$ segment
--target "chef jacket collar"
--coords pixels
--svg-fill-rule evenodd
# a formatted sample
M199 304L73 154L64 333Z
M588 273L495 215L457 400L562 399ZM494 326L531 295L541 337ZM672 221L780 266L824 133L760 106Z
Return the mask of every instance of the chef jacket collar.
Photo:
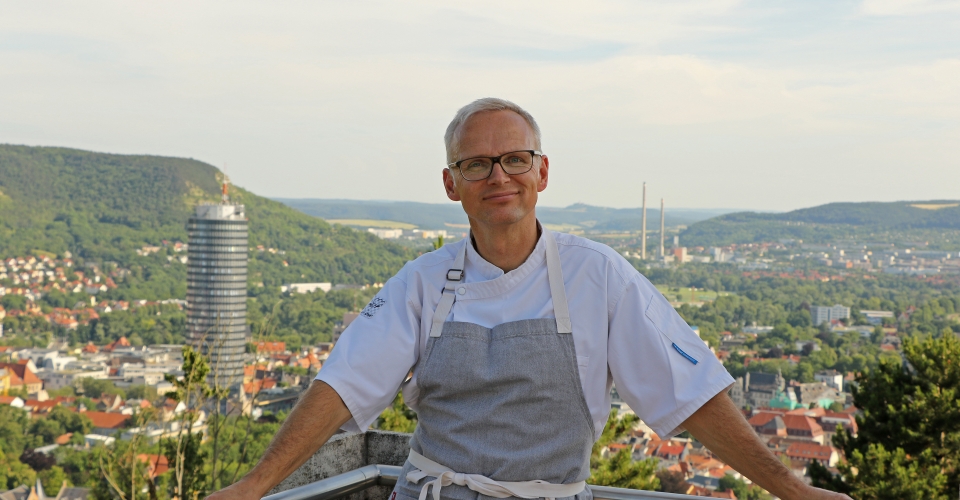
M468 236L463 243L467 245L464 268L464 286L466 293L457 297L457 300L479 299L496 296L511 290L532 272L541 266L545 266L545 242L543 234L546 230L542 226L538 219L537 224L540 235L534 249L523 264L510 272L506 273L479 255L472 242L472 236Z

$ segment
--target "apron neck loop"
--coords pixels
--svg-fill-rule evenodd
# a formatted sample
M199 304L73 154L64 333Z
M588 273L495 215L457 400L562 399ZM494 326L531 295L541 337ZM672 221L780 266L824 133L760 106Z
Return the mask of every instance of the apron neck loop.
M553 233L543 228L541 236L544 240L549 283L556 320L558 333L572 333L572 325L566 296L558 247ZM447 271L446 278L441 298L433 316L430 333L430 337L440 337L444 323L451 310L457 294L457 285L463 281L464 275L464 265L467 246L471 244L471 236L469 232L458 252L452 268Z

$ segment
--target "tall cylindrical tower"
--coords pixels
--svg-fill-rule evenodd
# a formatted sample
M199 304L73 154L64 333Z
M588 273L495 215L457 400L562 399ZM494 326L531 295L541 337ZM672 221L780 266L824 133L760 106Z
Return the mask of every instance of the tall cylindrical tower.
M647 224L647 217L646 190L646 184L644 181L643 185L642 204L642 216L641 239L641 259L646 259L646 248L647 244L646 240L647 230L646 232Z
M248 221L244 213L244 205L224 204L197 206L195 215L188 221L187 332L194 345L199 345L201 352L209 357L211 368L208 380L225 389L242 382L245 345L247 333L246 312L248 245Z
M660 234L659 257L663 258L665 254L664 244L665 230L665 223L664 200L662 197L661 201L660 216Z

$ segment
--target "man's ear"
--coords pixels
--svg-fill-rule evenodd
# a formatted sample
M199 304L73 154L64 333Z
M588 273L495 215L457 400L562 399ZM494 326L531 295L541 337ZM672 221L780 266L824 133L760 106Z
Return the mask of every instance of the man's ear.
M449 168L444 168L442 172L443 178L443 182L446 193L448 197L451 201L459 202L461 199L455 188L455 181L453 171Z
M538 167L538 171L540 179L538 185L538 192L541 192L545 190L548 184L549 164L549 158L545 155L540 155L540 166Z

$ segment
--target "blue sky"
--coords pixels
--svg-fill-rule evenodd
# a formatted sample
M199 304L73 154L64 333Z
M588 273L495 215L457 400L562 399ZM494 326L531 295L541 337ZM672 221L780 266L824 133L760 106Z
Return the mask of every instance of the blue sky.
M516 101L538 117L553 176L541 203L557 206L578 202L617 207L639 206L640 183L647 180L650 196L667 199L667 206L786 210L834 201L960 199L960 0L748 1L440 2L304 2L17 2L0 0L0 143L68 146L100 151L194 157L225 168L235 183L267 196L444 201L439 175L443 164L442 132L457 108L478 97L494 95Z

